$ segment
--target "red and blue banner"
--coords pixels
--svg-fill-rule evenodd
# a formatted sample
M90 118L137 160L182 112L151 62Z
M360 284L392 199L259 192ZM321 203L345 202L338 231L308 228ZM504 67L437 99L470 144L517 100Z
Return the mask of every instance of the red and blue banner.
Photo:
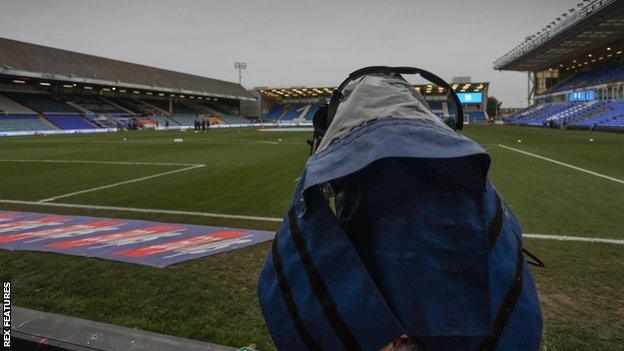
M275 233L263 231L195 225L158 223L149 221L113 219L79 216L72 216L10 211L0 211L0 249L40 251L99 258L159 267L163 267L184 261L238 249L273 239Z

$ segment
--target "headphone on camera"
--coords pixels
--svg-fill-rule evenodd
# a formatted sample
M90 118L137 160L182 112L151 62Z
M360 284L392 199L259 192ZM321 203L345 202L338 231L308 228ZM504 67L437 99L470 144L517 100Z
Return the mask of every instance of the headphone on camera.
M329 126L332 122L336 113L339 104L344 96L342 92L345 87L351 82L369 74L417 74L432 83L445 89L450 96L456 107L457 114L455 120L451 119L447 121L448 125L455 130L461 130L463 127L463 121L464 115L462 105L458 96L448 83L436 75L428 71L418 68L408 67L370 66L352 72L334 91L328 103L319 108L313 118L314 133L312 139L308 140L308 143L311 147L311 154L315 152Z

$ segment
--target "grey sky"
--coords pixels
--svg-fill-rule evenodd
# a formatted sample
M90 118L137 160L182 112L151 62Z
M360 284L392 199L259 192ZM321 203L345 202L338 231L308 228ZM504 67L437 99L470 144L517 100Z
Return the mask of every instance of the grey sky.
M197 0L172 1L150 0L133 1L107 0L0 0L0 36L55 47L233 81L238 79L232 63L238 60L248 62L248 70L244 72L243 83L247 88L257 86L336 85L351 71L367 65L411 65L428 69L449 80L454 76L470 76L476 81L491 81L490 94L499 97L507 107L526 103L526 74L494 71L491 67L494 60L576 4L579 0L505 0L371 1L223 0L219 1Z

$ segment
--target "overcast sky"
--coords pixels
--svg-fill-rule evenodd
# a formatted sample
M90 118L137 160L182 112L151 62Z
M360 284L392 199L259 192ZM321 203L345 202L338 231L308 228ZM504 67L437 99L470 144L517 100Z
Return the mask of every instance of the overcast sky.
M238 74L233 68L233 61L248 62L248 68L243 75L243 85L248 88L259 86L284 87L299 85L337 85L351 71L369 65L408 65L428 69L449 80L454 76L471 76L474 81L491 81L490 94L499 98L506 107L526 104L526 73L498 72L491 69L493 61L522 41L524 37L538 31L562 13L575 6L578 0L411 0L344 1L250 0L135 0L0 0L0 36L50 46L231 81L238 81Z

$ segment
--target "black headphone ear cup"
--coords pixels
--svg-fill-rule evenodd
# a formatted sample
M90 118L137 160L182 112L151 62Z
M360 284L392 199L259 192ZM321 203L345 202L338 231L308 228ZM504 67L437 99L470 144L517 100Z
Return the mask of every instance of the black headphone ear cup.
M327 122L326 130L332 122L336 113L339 104L341 99L343 98L343 93L339 90L335 90L332 94L330 101L326 104L327 108L326 115L327 113L326 124Z
M314 133L321 132L324 134L328 127L328 114L327 116L328 109L328 105L326 104L322 106L315 112L313 119Z
M314 130L312 139L307 142L311 148L310 155L312 155L316 150L327 130L328 126L328 104L325 104L318 109L315 113L313 117L313 124Z

